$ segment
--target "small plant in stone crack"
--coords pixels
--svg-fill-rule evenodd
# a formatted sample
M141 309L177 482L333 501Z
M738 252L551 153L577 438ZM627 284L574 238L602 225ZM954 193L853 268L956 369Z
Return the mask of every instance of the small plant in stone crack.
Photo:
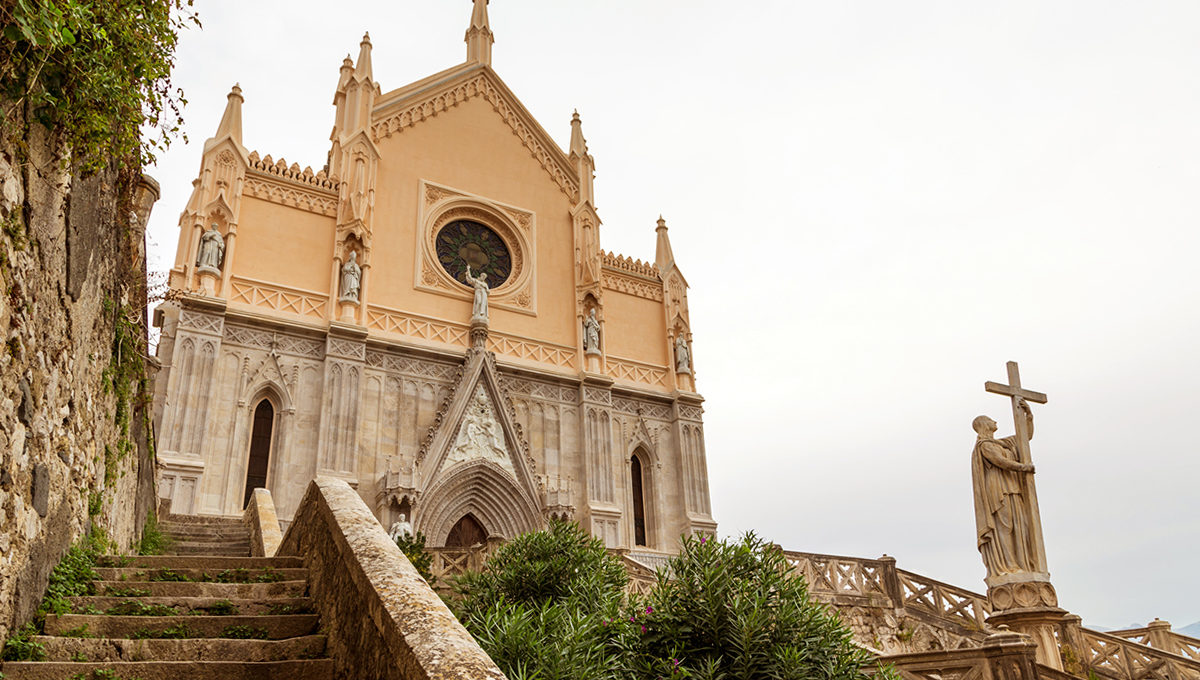
M0 658L5 661L43 661L46 657L44 646L32 639L38 632L36 626L31 623L21 628L17 634L5 641Z
M226 598L209 605L197 607L196 610L212 616L228 616L237 615L239 612L239 608Z
M149 604L136 600L125 600L108 608L105 613L108 615L121 616L174 616L179 614L179 611L172 607L161 604Z
M188 627L186 623L182 623L157 631L145 628L135 631L131 636L132 639L184 639L196 637L200 635Z
M71 659L72 662L80 663L87 662L89 660L86 654L80 651L77 651L72 654Z
M265 629L242 625L226 627L220 634L220 638L239 639L259 639L264 640L269 638L269 632Z
M66 631L59 634L63 637L74 638L95 638L96 636L88 630L88 624L84 624L80 626Z
M160 582L188 582L193 580L187 575L172 569L160 569L146 576L146 580Z
M255 572L245 568L227 569L210 578L207 573L202 580L219 583L269 583L283 581L283 575L268 567Z
M312 610L310 606L304 604L284 603L278 603L271 606L267 611L267 615L290 615L311 614Z
M105 592L105 596L130 598L137 597L143 597L150 596L151 592L149 589L131 588L122 588L109 586Z

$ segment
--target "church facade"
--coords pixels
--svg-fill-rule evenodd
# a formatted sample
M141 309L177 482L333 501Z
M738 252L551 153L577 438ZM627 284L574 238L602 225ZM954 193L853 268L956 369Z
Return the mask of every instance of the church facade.
M199 176L181 219L177 256L169 277L174 296L154 315L162 330L155 394L161 492L176 513L235 515L256 486L271 490L282 519L290 518L314 475L337 476L352 484L386 526L404 516L433 546L470 544L484 537L510 538L556 517L572 518L611 547L671 551L682 533L713 532L700 397L695 388L686 281L674 259L665 221L657 222L653 264L602 251L592 188L594 165L576 114L565 153L493 71L486 0L476 0L467 34L468 59L458 66L386 93L374 79L369 38L364 36L357 60L344 60L334 96L335 120L327 166L318 172L247 150L241 139L242 94L235 85L215 136L205 143Z

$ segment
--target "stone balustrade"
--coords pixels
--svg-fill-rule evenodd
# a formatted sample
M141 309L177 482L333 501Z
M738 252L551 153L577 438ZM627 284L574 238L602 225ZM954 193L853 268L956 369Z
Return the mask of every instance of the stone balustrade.
M243 512L243 520L249 532L250 540L251 555L257 557L274 557L283 537L271 494L269 490L262 488L256 488L253 493Z

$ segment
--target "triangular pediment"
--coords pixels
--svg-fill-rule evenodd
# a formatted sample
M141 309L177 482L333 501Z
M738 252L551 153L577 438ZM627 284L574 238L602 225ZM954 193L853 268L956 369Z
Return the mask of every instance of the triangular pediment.
M417 457L417 463L423 486L430 489L440 477L453 473L454 468L480 461L488 461L509 475L517 486L535 502L541 496L528 447L517 424L506 392L500 383L492 356L486 352L473 349L468 352L461 379L442 407Z
M387 94L378 101L373 112L372 137L376 143L436 116L468 100L480 97L489 102L494 113L506 124L572 202L579 201L579 178L568 157L490 66L478 64L453 68Z

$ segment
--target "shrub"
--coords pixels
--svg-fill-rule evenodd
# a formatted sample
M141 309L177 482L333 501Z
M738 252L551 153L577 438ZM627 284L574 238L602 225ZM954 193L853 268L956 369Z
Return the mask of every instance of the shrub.
M172 540L158 528L157 518L154 510L150 510L147 515L138 549L138 555L162 555L171 547Z
M512 680L539 678L546 680L628 678L626 655L628 626L621 626L623 591L627 578L620 560L608 554L600 540L588 536L576 525L555 520L547 531L524 534L500 548L489 559L481 572L469 572L455 579L452 584L459 598L451 603L460 619L502 670Z
M418 532L414 535L410 534L403 534L395 539L397 545L422 577L432 586L436 583L436 578L432 572L432 556L425 552L426 539L423 533Z
M683 539L681 553L661 573L639 618L643 632L636 643L634 657L642 675L668 668L687 677L828 680L862 680L874 662L869 653L853 645L851 633L831 610L809 599L805 579L792 573L781 551L749 532L740 541L722 541L700 536ZM883 677L894 677L890 671L882 670Z

